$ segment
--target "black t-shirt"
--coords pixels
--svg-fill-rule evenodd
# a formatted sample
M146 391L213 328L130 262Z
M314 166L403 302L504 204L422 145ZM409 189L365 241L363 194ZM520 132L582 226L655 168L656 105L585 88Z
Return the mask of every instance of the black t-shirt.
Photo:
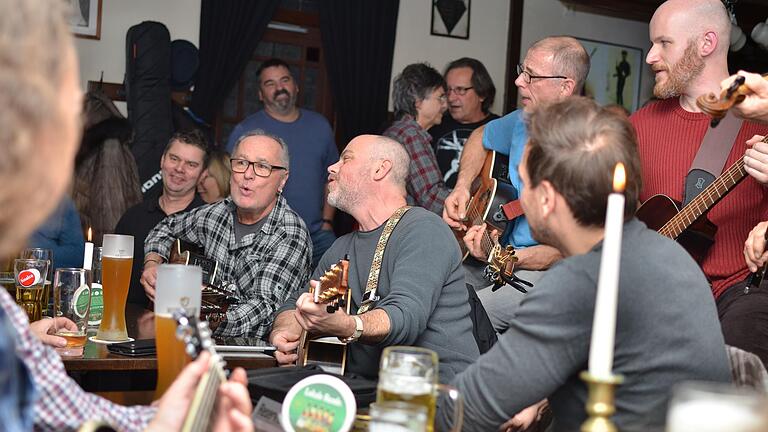
M465 142L474 130L492 120L499 118L496 114L490 113L483 120L474 123L464 124L455 121L447 111L443 117L441 124L435 126L429 129L432 139L432 144L444 181L449 188L454 188L457 179L459 163L461 155Z
M134 256L132 268L131 279L127 301L147 308L150 302L139 281L143 270L144 248L144 241L151 230L162 220L167 216L158 203L162 188L158 188L157 192L148 196L140 203L128 209L123 215L115 227L115 234L134 235ZM196 192L194 198L186 208L178 213L182 213L206 204Z

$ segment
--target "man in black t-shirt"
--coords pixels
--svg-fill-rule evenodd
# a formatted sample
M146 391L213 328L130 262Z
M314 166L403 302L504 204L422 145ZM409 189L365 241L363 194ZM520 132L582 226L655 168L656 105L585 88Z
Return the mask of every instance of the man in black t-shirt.
M447 91L449 110L445 113L441 124L432 127L429 131L433 138L432 144L444 181L448 187L453 188L457 179L459 162L465 142L473 130L498 117L489 111L495 96L495 87L484 65L479 60L464 57L449 63L445 70L444 76L448 87Z

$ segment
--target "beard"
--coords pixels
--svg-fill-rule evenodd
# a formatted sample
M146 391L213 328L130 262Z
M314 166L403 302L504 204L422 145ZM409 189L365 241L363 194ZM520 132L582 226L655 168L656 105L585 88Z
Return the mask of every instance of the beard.
M268 102L268 104L273 110L282 114L288 114L295 106L298 94L297 93L291 94L287 90L283 89L275 92L272 97ZM279 98L280 95L286 95L289 97Z
M684 53L682 58L676 63L667 69L667 80L662 82L657 82L653 88L654 96L661 99L665 99L681 95L692 81L701 74L704 68L704 60L698 55L695 43L689 42Z
M337 178L333 188L328 190L327 200L330 205L339 210L352 214L352 210L359 204L361 197L360 193L357 187L357 185L347 186L339 182Z
M558 238L546 224L536 219L535 215L526 215L528 221L531 234L534 240L541 244L552 246L560 251L564 250L561 243Z

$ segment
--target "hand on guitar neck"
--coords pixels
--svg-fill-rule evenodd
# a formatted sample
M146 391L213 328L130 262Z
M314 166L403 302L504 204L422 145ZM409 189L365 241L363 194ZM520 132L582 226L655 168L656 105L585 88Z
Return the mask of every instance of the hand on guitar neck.
M764 221L755 226L751 231L745 242L744 253L746 262L750 272L755 273L768 262L768 249L765 244L768 243L768 222Z

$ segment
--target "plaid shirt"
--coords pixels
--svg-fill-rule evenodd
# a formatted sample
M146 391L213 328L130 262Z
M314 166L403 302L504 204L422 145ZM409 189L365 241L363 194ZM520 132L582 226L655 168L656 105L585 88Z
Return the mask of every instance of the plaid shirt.
M242 303L227 310L226 317L213 334L217 336L237 336L262 337L269 332L272 324L272 314L285 301L294 287L307 285L309 278L312 250L311 241L305 224L289 206L283 197L279 196L276 204L259 232L245 235L238 244L235 237L234 226L236 207L231 198L210 205L199 207L187 213L171 215L159 223L148 235L145 242L145 253L156 252L167 259L174 239L178 238L202 247L206 256L217 261L223 280L234 283Z
M426 130L422 129L412 116L406 115L401 119L394 122L383 134L403 144L409 155L411 161L406 186L409 204L414 204L425 208L437 214L442 215L444 200L451 191L445 184L431 145L431 136Z
M26 365L32 377L38 398L35 402L34 413L34 431L75 431L88 420L99 420L107 422L121 431L142 431L155 413L157 408L145 406L126 407L118 405L96 395L85 392L73 379L68 376L60 357L51 347L42 344L38 338L31 332L26 314L17 306L6 290L0 288L0 304L15 327L16 354Z

